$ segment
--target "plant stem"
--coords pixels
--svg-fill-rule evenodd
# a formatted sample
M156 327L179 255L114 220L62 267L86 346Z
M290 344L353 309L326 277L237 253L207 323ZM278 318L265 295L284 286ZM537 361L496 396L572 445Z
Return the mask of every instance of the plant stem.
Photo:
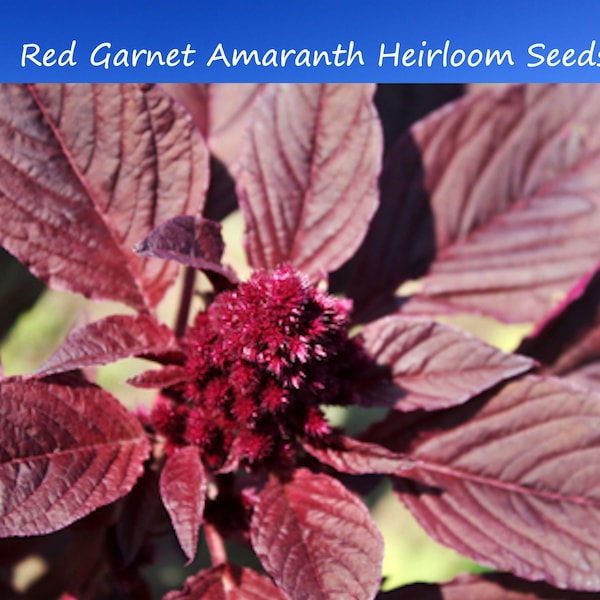
M223 538L215 527L209 523L204 523L204 529L205 537L213 566L217 566L221 564L225 564L227 561L227 556Z
M196 269L189 267L185 267L184 280L175 327L175 335L180 338L185 332L187 324L190 307L195 285Z

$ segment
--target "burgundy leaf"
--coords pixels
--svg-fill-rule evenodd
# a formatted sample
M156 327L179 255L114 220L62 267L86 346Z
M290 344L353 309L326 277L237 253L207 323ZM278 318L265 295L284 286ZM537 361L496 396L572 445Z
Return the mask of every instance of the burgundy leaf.
M237 278L231 269L223 266L220 261L224 250L224 245L221 235L221 225L216 222L199 217L189 216L178 216L155 228L148 236L138 243L134 249L137 254L141 256L152 257L170 260L205 271L214 272L224 277L233 283L237 283Z
M363 329L365 348L380 365L389 367L391 381L371 385L362 391L364 403L389 406L402 411L409 411L418 409L435 410L463 403L500 382L531 369L535 365L531 359L513 354L507 354L460 330L422 318L394 315L371 323Z
M187 378L187 373L184 367L177 365L168 365L160 369L145 371L127 380L130 385L141 388L163 388L172 386L184 382Z
M177 276L175 265L143 259L133 254L132 247L154 227L180 213L196 214L201 211L208 182L208 152L190 120L171 98L156 87L132 85L5 85L0 88L0 137L3 149L3 160L0 169L0 207L3 217L0 227L3 245L44 282L95 298L120 300L139 310L154 307Z
M530 86L513 89L491 101L497 106L491 115L489 101L451 116L446 126L454 128L453 135L459 147L452 150L452 161L444 151L439 158L453 169L439 173L433 201L439 253L423 289L424 294L454 308L481 310L507 321L535 321L542 317L597 260L600 246L597 230L600 225L600 180L598 176L600 161L599 108L600 90L595 86L558 85L543 87ZM457 130L458 118L466 124ZM426 169L436 168L427 163Z
M380 587L383 541L365 506L338 481L328 476L301 469L295 471L291 479L285 482L272 479L260 494L251 523L251 539L253 547L266 570L289 596L294 599L329 600L367 600L375 596Z
M3 424L0 431L0 537L46 534L62 528L100 507L113 502L130 491L143 469L143 463L149 454L150 446L145 433L137 420L110 394L90 384L78 382L70 386L33 379L14 377L0 382L0 419Z
M54 355L52 355L40 369L37 374L44 375L70 371L75 369L107 364L125 358L151 356L175 351L179 349L177 341L169 328L157 322L150 314L141 314L137 315L112 315L75 330L69 335Z
M325 271L333 271L352 255L366 233L369 222L377 206L377 177L379 173L382 149L382 133L372 101L374 86L358 85L291 85L267 87L257 102L257 108L244 148L239 186L240 205L246 224L246 249L251 266L273 269L282 263L289 262L312 277L321 277Z
M340 435L322 447L304 441L303 446L306 451L321 462L332 467L340 472L357 475L366 474L399 474L404 470L414 466L413 461L402 455L392 452L386 448L372 443L364 442Z
M265 86L264 84L163 84L164 88L185 107L192 117L194 122L205 138L212 153L230 169L233 165L239 153L239 143L249 123L255 101Z
M419 462L408 475L418 480L396 479L396 489L409 509L432 537L481 563L512 572L518 576L532 580L543 579L559 587L590 591L600 589L600 438L600 403L597 398L559 380L529 377L509 384L489 398L479 398L459 407L440 412L405 415L400 413L372 429L367 437L397 452L404 452Z
M592 600L597 597L597 593L575 592L571 590L560 590L543 583L534 583L522 580L506 573L490 573L481 575L462 575L450 582L439 584L429 584L419 583L405 586L392 591L379 594L376 600Z
M238 170L238 157L240 150L240 141L249 123L255 101L265 84L167 84L163 86L170 94L185 106L204 137L211 151L210 174L210 183L204 213L206 217L216 220L221 220L236 208L238 204L234 178Z
M202 525L207 486L207 477L201 461L198 448L191 446L187 446L168 457L162 471L160 479L160 494L164 505L169 515L181 547L189 560L188 564L193 561L197 549L200 525Z
M230 564L225 564L206 569L187 579L183 591L172 591L164 596L162 600L287 600L288 598L283 592L276 587L270 579L248 568Z
M471 95L445 107L414 125L389 154L381 177L381 206L357 262L351 293L362 305L380 295L390 295L405 278L421 276L436 257L421 293L428 304L409 303L406 310L431 312L431 302L437 303L436 311L477 310L508 321L539 320L582 275L594 266L600 251L600 238L595 234L600 224L599 198L600 132L600 89L595 86L515 86L499 94L487 93Z

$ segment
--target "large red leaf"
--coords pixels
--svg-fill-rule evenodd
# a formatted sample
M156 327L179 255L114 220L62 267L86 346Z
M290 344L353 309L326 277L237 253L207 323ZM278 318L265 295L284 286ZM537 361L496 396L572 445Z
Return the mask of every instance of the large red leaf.
M490 398L475 399L465 405L442 412L394 416L372 429L368 437L398 452L404 452L419 462L407 476L418 480L396 479L396 490L421 524L432 537L481 563L493 566L531 580L543 579L556 586L589 591L600 590L600 405L597 397L586 394L560 380L528 377L509 384Z
M5 85L0 88L0 199L2 244L45 282L96 298L121 300L138 309L154 307L174 280L177 267L161 261L141 259L131 249L152 229L167 219L183 213L195 214L201 210L208 181L208 152L188 116L164 93L156 87L132 85Z
M460 330L425 319L396 315L381 319L364 327L363 332L366 350L380 365L389 367L391 381L372 385L363 390L362 395L366 403L389 406L401 411L420 410L435 410L463 403L500 382L531 369L535 365L532 360L523 356L505 353Z
M357 263L351 294L363 304L379 295L390 295L405 278L422 275L435 257L422 292L428 302L423 307L416 303L407 310L432 310L431 303L436 302L435 310L478 310L508 321L539 320L584 272L594 266L600 251L600 239L596 233L600 225L600 88L593 86L516 86L500 94L490 92L469 96L445 107L414 125L389 153L381 179L381 206Z
M190 563L194 559L197 549L200 528L202 524L208 479L201 461L198 448L191 446L179 449L175 454L168 457L162 471L160 479L160 494L164 505L168 513L180 544Z
M239 169L240 141L250 121L254 104L265 84L163 84L171 95L184 105L204 137L211 151L210 174L210 183L204 213L209 219L221 220L238 206L234 177Z
M245 141L239 187L240 204L246 223L246 247L249 260L253 266L273 269L281 263L288 262L315 278L335 269L351 257L366 233L369 222L377 206L377 178L379 174L382 149L382 132L372 100L374 87L369 85L279 85L266 88L256 103L256 112Z
M141 314L138 315L113 315L79 328L70 333L58 350L46 361L37 374L46 375L82 368L107 364L128 357L150 356L179 350L179 345L172 331L149 315Z
M461 575L451 582L436 584L429 584L419 583L405 586L379 595L376 600L592 600L598 596L594 593L582 592L575 592L571 590L560 590L543 583L534 583L522 580L506 573L491 573L479 576L475 575Z
M287 600L287 596L266 577L257 573L251 569L230 564L225 564L203 570L186 580L182 591L172 591L164 596L162 600Z
M39 535L56 531L128 493L141 473L150 448L146 435L139 423L116 399L101 389L78 380L69 385L16 377L0 382L0 520L0 537Z
M251 523L251 539L253 547L266 570L280 587L293 599L330 600L368 600L374 598L380 587L383 546L382 539L365 506L338 481L328 476L314 474L305 469L300 469L287 481L271 480L260 494Z
M597 233L600 223L600 129L600 89L595 86L560 85L543 87L531 86L513 89L482 103L476 98L472 107L458 110L441 128L452 127L456 145L445 158L446 168L438 177L433 199L439 254L425 283L423 293L455 308L478 309L508 321L539 320L564 295L580 276L595 265L600 249ZM435 169L435 157L434 164L426 164L426 169ZM466 123L457 130L458 119Z

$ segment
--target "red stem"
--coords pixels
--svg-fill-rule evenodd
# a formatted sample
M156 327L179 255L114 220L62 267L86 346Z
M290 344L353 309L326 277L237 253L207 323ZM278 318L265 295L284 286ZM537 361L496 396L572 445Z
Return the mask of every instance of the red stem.
M196 269L191 267L185 267L184 280L175 327L175 335L178 337L182 337L186 329L191 302L195 286Z
M204 523L204 529L205 537L213 566L218 566L227 562L227 556L223 538L215 527L209 523Z

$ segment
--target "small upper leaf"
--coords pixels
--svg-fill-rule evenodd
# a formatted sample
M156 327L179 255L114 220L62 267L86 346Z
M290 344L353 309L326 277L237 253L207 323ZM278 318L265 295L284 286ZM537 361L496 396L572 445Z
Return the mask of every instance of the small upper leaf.
M368 600L374 598L380 586L383 551L382 538L363 503L336 480L328 476L314 474L304 468L294 472L291 480L284 482L272 479L260 493L251 524L251 539L253 547L267 571L281 588L293 599L330 600Z
M224 244L221 235L221 224L210 220L199 217L182 215L174 218L160 225L134 247L134 251L141 256L152 257L175 261L201 270L215 273L227 279L233 283L237 282L237 278L231 269L220 264L224 248Z
M260 575L251 569L230 564L225 564L203 570L186 580L182 591L172 591L164 596L162 600L288 600L287 596L274 585L272 581L263 575Z
M169 96L156 87L132 85L2 85L0 89L0 199L2 244L43 281L97 299L120 300L139 310L154 307L174 280L177 272L175 265L142 259L133 253L132 247L157 225L180 213L197 214L202 208L208 183L208 151L189 118Z
M168 513L180 544L190 563L194 558L198 544L199 530L202 523L207 487L207 478L200 457L198 447L188 446L180 449L167 458L160 477L160 494L164 505Z
M114 501L129 492L142 472L150 447L147 437L139 423L118 401L105 391L79 380L67 385L16 377L0 381L0 499L0 537L23 536L46 534L63 528L98 508Z
M405 411L420 409L435 410L463 403L500 382L531 369L535 363L527 357L505 353L460 330L425 319L395 315L375 321L364 328L365 348L378 363L390 369L390 381L368 386L362 393L365 402L392 407L398 410Z
M150 356L179 351L178 343L172 331L147 314L137 315L112 315L75 330L69 335L54 355L50 357L40 369L36 375L46 375L70 371L76 369L107 364L124 358Z
M370 220L377 206L377 178L379 174L382 149L382 132L372 100L374 86L352 85L288 85L267 87L256 102L257 109L245 142L239 188L240 204L246 223L246 248L251 266L273 269L287 261L313 278L337 268L354 253L365 234Z
M415 467L405 475L418 480L396 479L396 490L419 522L432 537L483 564L510 571L520 577L532 580L544 579L555 586L588 591L600 590L600 403L597 398L559 380L527 377L508 384L495 395L475 399L465 405L433 413L398 413L371 429L368 438L415 459Z

